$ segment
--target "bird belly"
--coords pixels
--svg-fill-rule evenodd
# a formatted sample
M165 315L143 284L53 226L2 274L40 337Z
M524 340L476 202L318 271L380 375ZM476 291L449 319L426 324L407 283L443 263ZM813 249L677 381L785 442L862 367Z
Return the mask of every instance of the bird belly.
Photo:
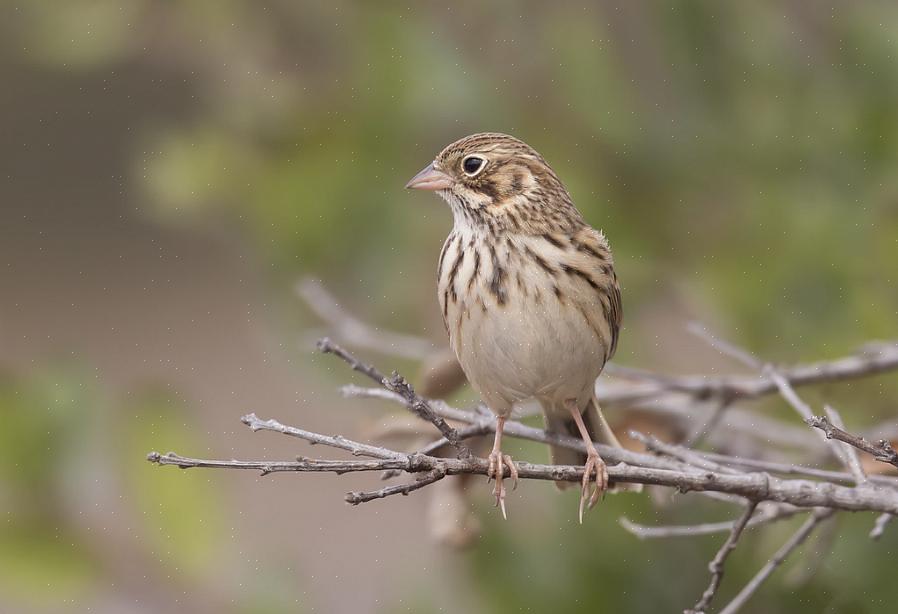
M583 407L592 393L593 385L604 365L605 345L577 309L570 309L572 297L556 296L553 285L537 280L521 279L508 284L506 299L501 305L486 284L478 284L447 309L447 323L453 348L469 380L494 412L507 415L519 402L534 398L540 400L544 408L563 408L565 400L574 399Z

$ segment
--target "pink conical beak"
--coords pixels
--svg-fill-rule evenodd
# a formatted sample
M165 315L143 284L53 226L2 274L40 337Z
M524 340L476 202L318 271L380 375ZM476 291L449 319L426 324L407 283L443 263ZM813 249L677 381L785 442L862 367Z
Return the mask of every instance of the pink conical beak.
M405 186L408 189L416 189L433 191L451 188L454 182L448 175L434 167L433 163L431 163L411 179Z

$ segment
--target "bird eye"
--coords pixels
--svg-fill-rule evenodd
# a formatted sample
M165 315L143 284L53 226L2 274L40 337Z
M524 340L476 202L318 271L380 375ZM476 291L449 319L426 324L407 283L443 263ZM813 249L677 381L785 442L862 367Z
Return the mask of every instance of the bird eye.
M462 166L465 173L470 176L474 176L480 172L484 166L486 161L482 158L478 156L469 156L463 160Z

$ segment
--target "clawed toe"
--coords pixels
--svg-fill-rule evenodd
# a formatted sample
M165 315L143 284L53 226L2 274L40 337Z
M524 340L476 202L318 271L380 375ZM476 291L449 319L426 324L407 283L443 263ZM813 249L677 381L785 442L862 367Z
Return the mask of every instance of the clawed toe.
M609 478L606 465L599 455L594 451L588 454L584 468L584 472L581 485L581 494L579 506L579 520L582 525L583 518L584 506L591 510L597 503L608 487ZM595 485L590 495L590 483L594 472L595 474Z
M489 455L488 480L495 479L496 481L493 491L496 501L495 505L501 509L503 518L507 519L507 515L505 505L506 490L504 484L505 471L508 471L507 475L513 479L513 488L517 488L518 482L518 472L514 463L509 455L505 455L500 452L494 452Z

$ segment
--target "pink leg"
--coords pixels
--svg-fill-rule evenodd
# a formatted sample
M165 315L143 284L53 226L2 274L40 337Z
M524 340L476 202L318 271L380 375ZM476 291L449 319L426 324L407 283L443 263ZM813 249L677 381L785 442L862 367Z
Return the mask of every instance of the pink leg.
M594 471L596 478L595 488L589 498L588 510L594 507L600 496L608 487L608 475L606 465L596 450L579 409L574 401L566 402L566 404L576 424L587 449L587 456L581 488L581 495L579 507L579 520L582 525L583 512L589 489L589 484Z
M496 505L500 507L504 518L507 518L505 506L505 499L506 491L503 483L504 475L504 471L507 467L510 476L514 479L514 488L516 488L518 483L518 473L517 469L509 455L503 455L501 451L501 441L505 422L507 418L503 416L497 416L497 422L494 443L492 450L488 457L489 462L488 477L496 479L496 484L494 490L494 494L496 498Z

